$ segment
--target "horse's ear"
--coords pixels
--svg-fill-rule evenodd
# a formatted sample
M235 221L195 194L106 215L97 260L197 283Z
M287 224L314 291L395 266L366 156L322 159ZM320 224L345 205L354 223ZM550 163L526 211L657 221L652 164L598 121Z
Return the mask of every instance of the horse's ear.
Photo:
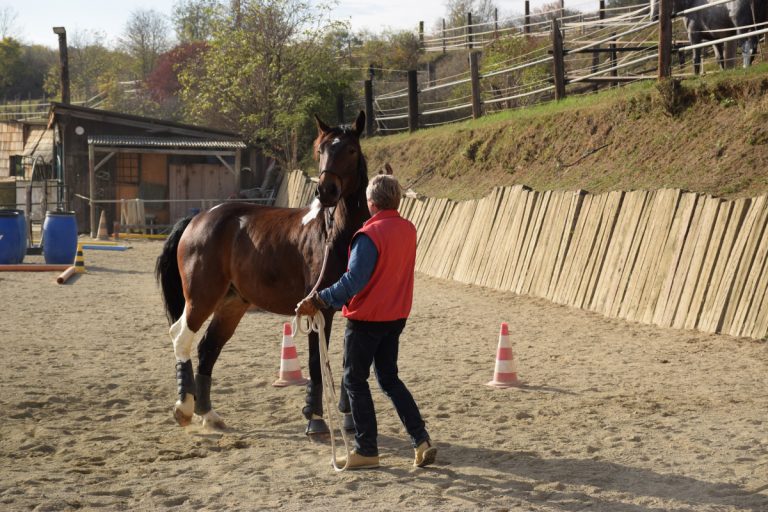
M324 134L329 132L333 129L330 127L321 120L317 114L314 114L317 126L319 132Z
M358 135L362 135L365 127L365 118L366 120L365 112L361 110L358 115L354 123L355 129Z
M384 168L379 171L378 174L381 175L392 175L393 171L389 163L388 162L384 164Z

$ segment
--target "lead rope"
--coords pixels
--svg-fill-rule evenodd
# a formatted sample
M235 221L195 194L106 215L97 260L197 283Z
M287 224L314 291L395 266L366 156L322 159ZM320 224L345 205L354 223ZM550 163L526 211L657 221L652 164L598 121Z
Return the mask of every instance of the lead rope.
M335 405L337 401L333 377L327 350L327 343L324 330L325 324L324 317L319 310L313 317L295 315L292 322L292 331L306 335L312 332L318 332L321 360L321 372L323 388L323 399L325 408L329 413L328 418L331 446L331 462L335 471L342 472L348 468L351 453L349 440L343 425L343 418ZM339 467L336 460L336 452L334 430L334 414L334 410L336 417L342 427L340 429L346 452L346 460L344 467ZM327 235L322 267L317 281L309 295L315 294L324 274L331 246L329 235ZM326 227L329 234L332 219L332 212L330 216L326 216Z

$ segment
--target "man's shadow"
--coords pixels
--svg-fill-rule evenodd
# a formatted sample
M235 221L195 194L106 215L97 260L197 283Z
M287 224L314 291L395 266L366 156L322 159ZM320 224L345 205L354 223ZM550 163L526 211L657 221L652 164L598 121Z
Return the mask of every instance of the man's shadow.
M734 484L713 482L601 460L568 458L544 458L533 452L497 450L444 442L439 442L437 463L418 472L418 479L445 489L443 493L473 506L485 505L483 499L476 498L478 487L485 495L499 496L523 502L547 502L548 506L567 511L583 510L584 506L591 505L598 509L620 512L636 512L667 511L669 505L658 507L621 502L617 496L626 495L649 502L679 503L686 509L732 507L747 511L762 512L768 510L768 483L756 489L747 489ZM413 451L399 438L379 435L380 448L398 457L411 457ZM401 478L413 478L412 470L384 464L381 468ZM570 487L592 487L608 494L604 497L566 489L566 485ZM497 472L498 477L488 475Z

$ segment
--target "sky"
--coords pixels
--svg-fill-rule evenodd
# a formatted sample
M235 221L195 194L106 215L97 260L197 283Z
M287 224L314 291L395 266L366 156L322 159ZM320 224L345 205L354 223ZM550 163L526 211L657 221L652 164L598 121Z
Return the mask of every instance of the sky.
M105 33L107 45L115 43L133 10L152 9L170 17L175 0L127 0L104 2L97 2L93 0L22 0L6 1L0 0L0 8L9 6L16 14L16 27L11 34L27 44L40 44L57 49L58 39L52 30L52 26L65 26L68 35L84 31L99 31ZM397 30L417 30L419 21L425 21L425 28L428 33L446 13L445 0L340 0L332 15L336 19L350 21L353 32L365 29L378 33L387 28ZM501 17L523 12L524 0L496 0ZM596 9L598 0L565 0L566 7L582 10ZM532 9L549 2L545 0L530 0Z

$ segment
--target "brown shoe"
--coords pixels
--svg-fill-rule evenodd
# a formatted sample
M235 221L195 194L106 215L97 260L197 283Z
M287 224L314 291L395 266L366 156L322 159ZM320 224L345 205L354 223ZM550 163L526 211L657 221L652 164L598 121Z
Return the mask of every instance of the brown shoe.
M435 462L437 450L436 448L432 446L430 440L426 440L415 448L415 455L414 466L419 467L424 467Z
M371 469L379 467L379 456L365 456L357 453L354 450L349 453L349 464L346 469L354 470L355 469ZM346 458L341 458L336 461L339 468L343 468L346 464Z

